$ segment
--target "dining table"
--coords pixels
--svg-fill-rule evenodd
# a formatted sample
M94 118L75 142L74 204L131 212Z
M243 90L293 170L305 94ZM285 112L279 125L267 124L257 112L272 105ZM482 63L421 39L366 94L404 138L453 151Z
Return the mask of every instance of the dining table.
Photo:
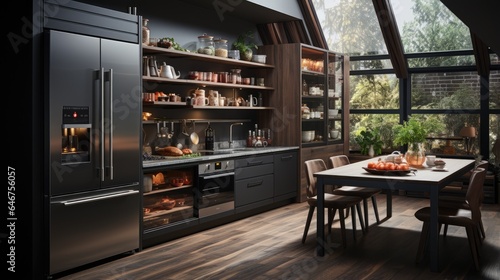
M325 185L350 186L357 186L383 189L387 196L387 218L392 217L392 193L397 190L414 191L423 192L428 194L431 211L430 224L429 252L430 254L430 270L433 272L439 272L439 249L438 200L439 190L457 179L475 167L475 159L442 158L446 163L444 169L424 165L416 168L411 167L409 171L379 171L367 168L369 162L385 160L387 156L380 156L338 167L329 169L319 172L313 173L317 180L317 243L316 252L318 256L324 256L328 243L325 238L325 220L324 205Z

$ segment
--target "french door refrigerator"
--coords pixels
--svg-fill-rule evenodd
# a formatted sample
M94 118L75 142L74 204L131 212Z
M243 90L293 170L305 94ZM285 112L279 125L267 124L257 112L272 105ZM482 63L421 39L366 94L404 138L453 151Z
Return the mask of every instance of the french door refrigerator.
M137 250L140 245L140 225L141 201L139 183L142 179L141 171L142 161L140 137L141 119L140 93L141 81L140 68L141 52L139 44L51 30L45 32L45 50L46 109L48 147L46 156L50 183L46 190L48 249L50 256L49 274L54 274L113 256Z

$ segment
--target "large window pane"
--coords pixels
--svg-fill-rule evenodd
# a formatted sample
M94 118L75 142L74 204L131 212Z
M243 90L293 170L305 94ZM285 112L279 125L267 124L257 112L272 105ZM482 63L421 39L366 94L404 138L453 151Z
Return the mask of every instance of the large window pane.
M399 81L395 75L391 74L385 74L383 75L368 75L350 76L350 105L351 109L399 109Z
M433 120L443 125L438 131L434 131L428 135L427 148L428 153L434 154L457 155L475 155L479 153L479 140L478 138L480 134L479 127L479 114L448 114L430 114L420 115L421 118L425 118L427 120Z
M404 49L406 53L416 53L472 49L469 28L462 22L439 0L390 0L402 39Z
M312 1L330 50L343 53L350 55L387 54L387 50L373 6L372 0L314 0Z
M350 134L349 138L350 140L349 144L350 150L358 150L360 149L359 145L355 142L355 138L361 131L366 130L377 130L380 132L381 140L384 142L383 149L387 151L391 151L395 149L393 142L394 136L393 138L392 127L399 123L399 114L350 114L349 118L350 122L350 126L349 128Z
M452 73L437 73L413 74L411 78L411 90L412 94L411 99L411 109L453 109L458 110L479 109L480 103L480 86L479 77L476 72L454 72Z

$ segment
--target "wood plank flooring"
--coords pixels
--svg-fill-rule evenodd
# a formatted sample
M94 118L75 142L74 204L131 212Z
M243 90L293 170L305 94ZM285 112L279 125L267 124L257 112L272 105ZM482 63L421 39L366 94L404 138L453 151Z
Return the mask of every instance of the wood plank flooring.
M429 271L429 258L424 259L423 263L415 264L415 257L422 224L413 215L417 209L428 205L427 199L393 195L393 218L385 219L377 226L370 202L370 227L368 233L363 236L357 224L356 240L353 240L350 217L346 220L347 234L347 249L339 246L340 236L338 216L333 226L332 240L324 257L317 257L315 251L316 224L314 218L305 244L301 243L308 207L306 203L296 203L149 248L129 256L121 257L93 267L60 277L65 280L76 279L142 279L146 280L195 279L376 279L500 279L500 204L485 204L482 208L483 220L487 236L481 249L481 271L475 271L464 229L450 226L447 237L440 240L440 253L441 273L436 273ZM386 217L386 194L379 194L377 200L381 219Z

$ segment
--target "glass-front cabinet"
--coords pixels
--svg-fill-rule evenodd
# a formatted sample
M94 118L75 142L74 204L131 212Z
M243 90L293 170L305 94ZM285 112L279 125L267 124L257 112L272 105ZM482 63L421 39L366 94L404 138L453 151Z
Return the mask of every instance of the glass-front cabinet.
M144 213L143 218L143 229L146 234L155 229L185 222L194 219L194 210L193 206L194 202L194 170L191 166L185 168L167 169L165 168L145 170L144 177L143 208Z
M334 143L341 143L344 139L344 118L343 99L345 95L344 88L344 56L328 51L302 45L301 50L301 80L302 84L301 91L301 139L303 147L313 146Z

